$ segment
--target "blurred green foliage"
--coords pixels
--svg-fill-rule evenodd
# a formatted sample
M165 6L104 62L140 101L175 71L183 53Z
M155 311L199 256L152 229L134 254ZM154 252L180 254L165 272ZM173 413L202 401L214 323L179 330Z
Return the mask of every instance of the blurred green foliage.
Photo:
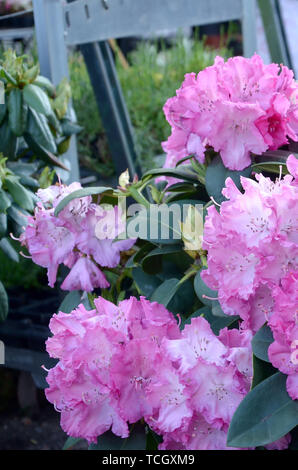
M172 47L166 47L164 43L159 41L147 41L139 43L137 49L128 55L128 67L124 67L116 54L116 67L130 116L135 132L136 148L144 170L152 168L154 164L154 156L162 154L161 142L167 139L170 133L170 127L164 117L163 107L167 99L175 94L176 90L181 86L185 73L197 72L212 64L216 55L229 56L228 49L213 50L205 46L204 42L196 39L189 40L179 35ZM73 102L79 124L85 128L78 137L80 158L82 163L101 173L107 174L112 168L107 142L88 75L83 58L80 53L77 52L71 55L69 62Z

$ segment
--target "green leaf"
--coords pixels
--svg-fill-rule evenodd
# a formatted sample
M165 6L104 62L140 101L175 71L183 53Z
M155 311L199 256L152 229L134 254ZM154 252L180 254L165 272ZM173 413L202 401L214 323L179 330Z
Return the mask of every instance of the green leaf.
M166 245L154 249L144 257L142 263L142 267L145 272L149 274L155 274L161 271L162 267L162 259L163 255L181 252L183 246L179 245ZM137 259L134 260L137 261Z
M147 429L146 440L146 450L153 450L157 451L158 450L158 446L159 444L162 440L160 437L149 428Z
M38 165L35 161L35 163L26 163L22 161L13 162L9 161L8 160L7 165L7 166L11 171L19 176L30 176L38 170Z
M4 78L10 83L15 86L17 86L17 81L13 78L11 74L1 66L0 67L0 76Z
M264 380L269 377L276 373L277 371L270 363L262 361L262 360L258 358L253 354L253 379L251 387L252 390L255 387Z
M10 128L16 136L22 136L26 128L27 120L28 108L23 102L23 95L21 90L17 88L13 88L10 92L8 98L8 106L9 116L8 114L9 124Z
M148 178L149 177L166 176L175 177L175 178L194 183L199 184L198 178L196 174L196 173L193 172L186 169L182 170L183 169L171 169L164 168L160 169L155 169L147 171L143 176L143 180Z
M0 282L0 322L2 322L6 320L8 313L8 297L5 289L1 281Z
M264 325L260 328L254 336L252 340L252 347L254 355L260 359L267 362L271 362L270 361L268 357L268 349L270 344L274 341L272 332L270 328L266 323L265 325Z
M0 238L1 238L6 234L7 228L7 215L4 213L0 213Z
M231 326L235 321L239 320L239 316L231 316L225 315L225 317L217 317L212 314L210 307L204 306L196 311L187 318L183 320L183 326L186 324L191 323L191 319L199 316L203 316L209 323L214 334L218 335L221 329Z
M68 450L75 446L77 443L83 441L83 440L84 439L71 437L69 436L63 446L62 450Z
M7 106L5 102L4 104L0 104L0 125L1 125L5 117L7 109Z
M32 108L37 112L42 114L46 116L51 115L52 109L49 99L47 95L39 86L32 84L27 84L23 90L23 94L25 102Z
M139 268L133 268L132 271L132 276L134 280L135 283L140 291L141 295L143 295L148 298L150 298L151 297L153 293L161 283L161 280L156 277L156 276L145 273L142 268L138 267Z
M12 176L7 176L4 181L5 184L9 192L17 204L24 209L29 211L29 212L33 211L34 207L33 199L32 198L29 192L21 185L16 177Z
M65 118L61 120L61 126L63 135L67 137L74 135L72 134L77 134L81 132L83 129L84 128L80 126L69 119Z
M296 426L291 433L291 442L289 448L291 450L298 450L298 426Z
M13 133L10 128L8 121L8 117L6 116L0 127L0 152L3 153L4 157L8 157L12 159L14 159L16 155L17 151L17 138Z
M35 85L41 88L47 92L49 96L53 98L55 95L55 88L53 84L51 83L49 79L43 76L39 75L34 82L34 86Z
M204 305L208 306L213 307L215 300L206 299L204 296L208 296L208 297L216 299L218 295L217 291L215 291L209 288L202 279L201 276L201 272L207 268L202 268L196 275L194 281L194 289L197 296Z
M88 187L86 188L80 189L73 192L60 201L54 212L55 216L58 216L59 214L66 206L70 202L74 199L92 195L98 195L108 191L113 191L112 188L108 187Z
M54 154L49 151L44 147L38 144L30 134L26 132L24 135L24 138L28 146L33 152L35 155L53 167L54 166L61 168L65 171L68 172L69 170L62 161L59 160Z
M37 112L33 109L29 107L28 118L28 122L26 132L23 136L30 147L30 142L27 142L26 134L29 134L36 144L50 152L54 154L58 153L55 141L48 124L47 119L44 115Z
M158 302L159 304L163 304L166 308L170 302L173 298L180 286L179 283L179 279L178 279L172 278L174 279L169 279L163 282L153 293L150 300L153 302Z
M7 208L11 206L11 201L10 199L4 190L0 189L0 212L4 212L8 209Z
M58 310L65 313L69 313L77 307L81 302L81 293L78 291L70 291L64 298Z
M286 434L298 424L298 401L290 398L286 389L286 384L287 376L278 372L260 383L247 394L235 412L230 425L228 435L228 446L237 447L251 447L262 446L274 442Z
M29 176L21 176L20 181L20 183L24 186L28 186L37 189L40 187L38 181L35 179Z
M26 211L21 209L19 206L14 203L7 209L7 214L11 220L12 219L18 226L22 227L27 225L27 219L30 214Z
M129 437L125 439L117 436L110 431L107 432L98 437L98 440L96 444L92 444L89 446L89 450L146 450L146 434L144 426L139 423L132 426Z
M17 262L19 261L19 256L15 249L12 247L7 238L2 238L0 241L0 248L12 261Z
M226 199L222 194L222 190L225 186L226 178L230 177L234 182L238 188L241 188L240 176L250 177L251 173L251 166L241 171L233 171L228 169L224 166L220 156L218 154L212 161L210 165L208 165L205 179L206 189L209 196L214 198L216 202L221 203Z

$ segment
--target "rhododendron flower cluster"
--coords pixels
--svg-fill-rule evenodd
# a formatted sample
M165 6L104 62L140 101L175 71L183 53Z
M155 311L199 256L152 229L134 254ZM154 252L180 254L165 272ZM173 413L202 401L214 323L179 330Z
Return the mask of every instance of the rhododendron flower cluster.
M128 424L137 422L143 417L150 427L165 438L161 448L171 448L173 440L186 449L226 448L227 430L234 412L249 389L252 375L251 360L251 332L223 329L218 338L214 335L207 321L201 317L195 318L181 333L174 317L165 307L141 297L139 301L133 297L123 301L117 306L100 297L94 301L96 309L88 311L81 305L70 314L60 312L51 319L50 326L53 336L47 340L47 351L51 356L59 359L58 364L49 371L47 379L49 386L46 390L46 396L61 413L61 425L65 432L74 437L82 437L91 442L110 428L118 436L127 437L129 432Z
M283 373L288 375L287 382L287 390L292 399L298 399L298 269L297 271L288 273L281 281L281 285L273 289L273 296L275 304L273 313L269 321L269 325L273 333L274 338L274 342L269 346L268 353L269 358L273 365Z
M298 386L297 374L298 370L296 349L298 345L297 309L298 303L297 293L298 249L298 190L297 183L298 161L292 154L287 161L287 167L292 174L278 179L275 183L261 175L256 175L257 182L250 179L240 178L245 193L240 192L229 177L226 181L226 186L223 191L224 196L229 199L221 204L220 212L213 206L209 208L205 223L203 247L208 251L208 269L202 273L202 277L208 286L217 291L220 304L225 314L238 315L243 319L243 327L256 332L267 320L273 332L275 340L269 349L269 356L273 365L289 376L287 384L289 395L297 400Z
M229 449L226 444L228 427L236 408L250 389L252 376L251 331L222 329L218 337L213 333L208 322L202 317L193 318L181 333L174 317L163 305L149 301L142 297L138 300L134 297L120 302L118 306L100 297L94 300L95 309L87 311L82 304L69 314L60 312L52 317L50 327L53 334L47 341L47 353L60 360L55 367L48 371L47 379L49 386L46 390L47 398L61 414L61 426L69 436L85 438L90 442L96 442L98 436L110 429L115 435L125 438L129 435L129 424L135 423L143 418L150 428L164 438L159 449ZM287 448L291 437L287 436L269 445L272 448Z
M109 226L112 222L115 233L114 237L123 231L123 223L117 207L107 211L104 206L93 204L91 196L72 199L56 218L54 214L55 209L61 200L74 191L82 189L80 183L73 183L69 186L58 184L36 191L40 201L36 206L34 216L28 217L28 224L20 238L22 245L26 245L34 263L47 268L49 285L53 287L56 281L59 264L63 264L71 270L60 287L65 290L83 290L88 292L97 287L105 288L110 285L100 267L116 267L120 261L120 251L129 249L134 244L134 240L126 240L114 242L110 237Z
M165 115L172 129L171 136L162 144L167 156L164 167L174 167L178 161L187 156L194 155L200 163L204 162L206 148L211 147L221 155L224 165L231 170L241 170L251 164L251 153L260 154L269 149L276 149L288 142L288 138L298 141L298 86L293 77L293 72L285 66L280 67L276 64L265 65L256 53L252 58L232 57L225 62L223 58L217 56L213 65L196 74L192 73L186 74L184 81L174 97L168 99L164 107Z

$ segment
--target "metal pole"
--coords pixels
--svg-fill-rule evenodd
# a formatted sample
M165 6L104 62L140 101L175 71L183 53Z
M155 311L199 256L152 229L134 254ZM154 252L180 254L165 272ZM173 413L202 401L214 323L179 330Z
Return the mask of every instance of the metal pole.
M56 86L65 77L69 78L68 69L67 47L65 43L63 10L61 0L33 0L35 26L39 60L42 74L50 79ZM62 156L69 161L70 170L69 174L65 173L65 180L68 184L73 181L79 180L79 170L76 141L73 135L68 151Z

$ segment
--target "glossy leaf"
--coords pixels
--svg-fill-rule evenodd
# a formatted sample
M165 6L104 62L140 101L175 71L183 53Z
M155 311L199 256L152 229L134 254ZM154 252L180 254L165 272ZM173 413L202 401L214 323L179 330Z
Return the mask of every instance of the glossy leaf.
M24 99L27 104L37 112L47 116L52 112L51 104L47 95L39 86L32 84L27 84L23 90Z
M11 201L6 192L2 189L0 189L0 212L5 212L10 205L11 205Z
M262 446L273 442L285 435L298 424L298 401L290 398L286 389L286 384L287 376L278 372L260 383L248 393L240 404L233 416L229 429L228 436L228 445L234 447L251 447Z
M270 328L267 324L262 326L254 336L252 342L252 347L254 355L260 359L267 362L270 362L268 356L268 349L270 344L274 341L272 332Z
M208 306L213 307L214 303L217 300L213 300L211 299L216 299L218 295L217 291L215 291L209 288L201 278L201 274L202 270L200 270L196 275L194 281L194 289L197 296L203 304ZM205 298L205 296L210 297L210 299Z
M16 177L12 176L7 176L4 181L7 188L13 199L18 205L24 209L30 211L28 212L33 211L34 207L33 199L32 198L30 194L25 187L21 185Z
M27 120L28 108L23 102L23 95L21 90L17 88L13 88L10 92L8 98L8 107L9 115L8 113L9 126L13 133L17 136L22 136L26 128Z
M169 279L163 282L153 293L150 300L153 302L158 302L159 304L163 304L166 308L170 302L173 298L180 286L179 283L179 279L172 278L174 279Z
M28 122L26 130L25 139L27 143L26 134L29 134L34 141L40 146L50 152L54 154L57 152L57 149L55 141L48 124L47 118L42 114L37 112L33 109L29 107L28 118Z
M65 313L69 313L77 307L81 302L81 293L78 291L70 291L64 298L62 302L59 307L58 311L64 312Z
M231 177L235 183L237 187L241 188L240 176L249 177L251 174L251 166L241 171L236 171L228 170L223 164L220 156L216 156L212 161L210 165L208 165L206 173L205 181L207 193L214 198L216 202L220 203L225 200L224 196L222 194L222 190L225 186L226 178Z
M17 262L19 261L19 256L15 249L12 246L7 238L2 238L0 241L0 248L12 261Z

